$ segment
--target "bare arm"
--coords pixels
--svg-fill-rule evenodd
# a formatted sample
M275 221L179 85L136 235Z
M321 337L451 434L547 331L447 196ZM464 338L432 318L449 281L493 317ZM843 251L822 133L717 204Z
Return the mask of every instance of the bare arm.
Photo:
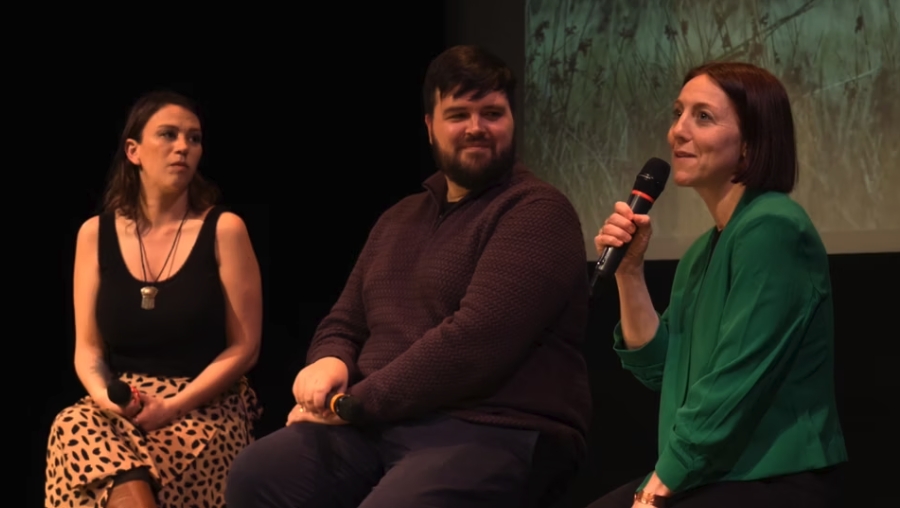
M73 282L73 296L75 331L75 343L74 366L79 379L91 398L101 407L118 411L118 407L109 400L106 391L107 385L112 376L104 359L104 349L95 318L96 299L100 281L98 255L99 217L95 216L85 222L81 227L77 235Z
M599 253L607 246L621 247L628 241L629 247L616 272L620 306L620 321L613 332L614 338L613 348L621 360L623 367L631 372L642 384L655 391L660 391L668 347L668 337L665 316L661 319L654 308L645 282L643 258L652 232L650 216L633 213L626 203L618 202L615 206L615 212L606 221L595 241Z
M627 243L628 249L621 261L616 272L621 318L617 335L623 344L626 351L639 349L651 341L655 337L660 325L659 317L653 306L644 278L643 258L652 234L652 227L650 217L644 214L635 214L625 202L616 202L614 211L605 222L594 242L599 255L607 247L622 248Z
M621 319L621 327L624 343L629 350L638 349L645 345L653 339L659 327L659 317L652 303L644 278L643 267L632 272L617 272L616 277L619 295Z
M176 416L181 416L207 403L228 388L255 365L259 354L262 329L262 299L261 278L258 263L245 224L241 218L231 213L223 213L220 217L217 226L216 252L219 263L220 276L225 296L226 314L227 348L177 395L168 401L173 406Z

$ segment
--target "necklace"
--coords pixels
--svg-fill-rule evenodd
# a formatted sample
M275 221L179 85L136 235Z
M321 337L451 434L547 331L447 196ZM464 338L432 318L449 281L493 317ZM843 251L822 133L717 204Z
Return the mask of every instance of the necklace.
M141 288L141 308L147 310L151 310L155 308L155 298L158 293L158 288L149 282L147 278L148 263L144 245L142 241L140 231L136 225L136 234L140 248L142 271L144 282L148 284ZM188 209L182 219L169 252L159 273L153 281L153 284L158 282L174 251L180 237L181 232L188 214Z

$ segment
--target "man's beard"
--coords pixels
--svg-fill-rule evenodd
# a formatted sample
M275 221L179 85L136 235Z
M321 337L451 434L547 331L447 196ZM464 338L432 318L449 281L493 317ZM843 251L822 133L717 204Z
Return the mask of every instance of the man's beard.
M435 139L432 147L433 155L439 170L451 181L457 185L470 191L481 189L495 181L511 170L515 162L515 141L512 142L508 148L500 152L496 152L496 146L490 146L490 158L477 159L473 165L462 162L462 150L457 150L452 153L445 152Z

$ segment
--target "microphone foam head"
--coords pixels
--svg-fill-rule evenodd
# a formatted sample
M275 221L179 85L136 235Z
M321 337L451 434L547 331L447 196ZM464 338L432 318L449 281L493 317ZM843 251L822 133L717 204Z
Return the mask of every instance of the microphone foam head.
M667 162L655 157L648 159L635 181L634 189L646 194L656 200L664 189L670 174L670 166Z
M117 379L109 383L107 390L109 399L114 403L120 406L125 407L131 402L132 396L131 390L128 384L120 380Z
M345 421L352 423L358 423L362 421L364 417L364 411L359 401L350 396L342 396L336 401L335 406L336 414Z

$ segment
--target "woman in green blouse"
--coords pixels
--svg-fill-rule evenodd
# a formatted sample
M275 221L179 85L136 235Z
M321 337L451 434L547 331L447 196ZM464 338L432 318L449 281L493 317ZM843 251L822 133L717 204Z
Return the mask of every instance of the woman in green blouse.
M678 186L694 188L707 206L715 224L690 247L677 267L669 306L661 315L655 311L643 277L643 256L652 232L648 215L636 215L623 203L618 203L595 239L597 250L631 243L616 273L622 317L614 332L614 348L625 368L661 397L658 433L659 455L653 471L592 503L589 508L644 508L648 506L705 507L757 507L838 506L840 466L848 460L834 396L833 308L827 255L817 231L802 207L788 196L796 182L797 160L793 121L788 96L782 84L766 70L744 63L711 63L689 71L676 102L668 139L672 152L672 177Z

